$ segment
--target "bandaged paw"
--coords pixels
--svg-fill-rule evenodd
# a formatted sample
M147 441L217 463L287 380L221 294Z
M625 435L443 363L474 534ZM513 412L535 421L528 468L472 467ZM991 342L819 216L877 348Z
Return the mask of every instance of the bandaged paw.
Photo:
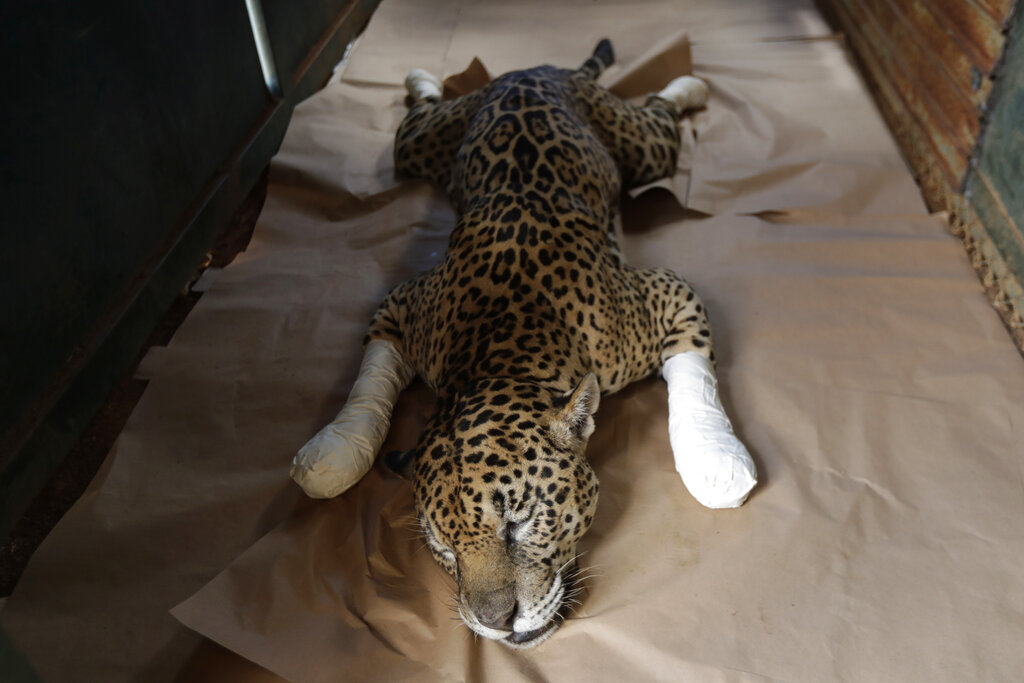
M413 69L407 75L405 81L405 87L410 96L415 100L420 100L429 97L440 97L442 93L442 82L432 74L422 69Z
M356 483L369 471L389 429L391 415L399 394L410 382L414 373L391 342L383 340L372 340L366 347L358 375L345 406L335 419L305 444L294 459L290 474L309 496L315 498L330 498L338 495Z
M682 76L671 81L663 90L658 93L659 97L676 103L681 113L688 109L701 107L705 105L709 96L709 86L702 80L692 76Z
M669 420L669 436L677 470L690 493L703 505L710 508L739 507L757 482L756 466L748 451L735 435L719 398L716 379L709 358L695 352L686 352L669 358L664 364L662 372L668 386Z

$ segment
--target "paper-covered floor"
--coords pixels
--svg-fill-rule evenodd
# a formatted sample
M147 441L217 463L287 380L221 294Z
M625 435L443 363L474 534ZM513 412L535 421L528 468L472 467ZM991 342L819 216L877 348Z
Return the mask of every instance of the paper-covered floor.
M1024 654L1024 366L942 216L929 216L893 141L843 50L807 0L653 0L649 2L385 0L336 79L298 109L272 170L267 202L248 250L219 275L168 347L154 348L140 368L150 385L93 485L41 547L0 615L3 626L46 681L278 680L660 680L919 681L1020 680ZM545 62L575 67L604 35L614 41L620 65L604 77L611 83L634 67L677 68L650 57L689 34L694 68L713 88L709 105L682 124L687 146L676 178L624 202L624 248L633 265L673 267L694 285L710 309L725 404L760 467L761 483L743 508L718 512L700 507L678 481L668 444L665 386L653 378L603 400L588 453L602 483L598 515L582 546L593 572L583 604L550 642L522 653L472 637L449 609L451 584L407 524L412 490L378 465L358 486L331 502L306 501L287 476L291 457L341 406L358 367L364 325L389 288L437 262L454 218L442 193L421 183L392 178L391 139L404 112L402 80L414 66L448 77L479 57L492 74ZM386 448L411 446L432 405L428 391L416 386L402 397Z

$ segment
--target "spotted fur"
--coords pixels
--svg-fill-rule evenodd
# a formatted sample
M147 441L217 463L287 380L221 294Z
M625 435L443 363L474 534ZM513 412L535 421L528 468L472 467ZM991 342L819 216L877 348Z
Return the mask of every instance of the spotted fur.
M560 624L575 593L576 545L593 520L600 485L584 453L600 398L657 371L668 357L689 350L711 355L711 336L702 305L688 284L667 269L635 269L626 263L612 230L621 191L673 174L680 146L677 104L652 95L643 107L626 103L597 85L594 79L613 59L610 43L602 41L592 57L576 72L547 66L505 74L481 89L448 102L431 93L414 100L396 135L395 162L398 173L430 179L446 189L459 216L442 262L428 272L395 288L380 306L366 338L390 340L438 395L438 408L415 450L391 462L413 481L419 519L434 558L458 581L460 614L475 633L527 648L547 638Z

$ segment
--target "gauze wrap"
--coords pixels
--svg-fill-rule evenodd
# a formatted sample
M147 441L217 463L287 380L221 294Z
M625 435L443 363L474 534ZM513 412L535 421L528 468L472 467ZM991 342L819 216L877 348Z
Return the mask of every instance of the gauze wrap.
M388 431L394 406L400 393L410 382L415 373L391 342L383 340L372 340L367 344L358 375L345 406L335 419L321 430L301 448L294 459L290 474L309 496L315 498L330 498L340 494L359 481L370 469Z
M661 371L668 385L669 433L676 466L687 489L700 503L709 508L739 507L757 482L756 467L748 451L735 435L719 398L716 379L709 359L697 352L685 352L667 359Z
M698 108L705 105L709 96L709 87L705 82L698 78L691 76L683 76L673 80L662 90L658 93L659 97L675 102L679 108L680 113L692 108Z

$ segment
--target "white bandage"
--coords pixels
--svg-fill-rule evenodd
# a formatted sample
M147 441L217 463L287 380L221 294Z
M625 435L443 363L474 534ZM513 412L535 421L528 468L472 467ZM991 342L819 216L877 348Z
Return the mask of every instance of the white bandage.
M739 507L757 482L756 466L746 448L735 435L718 395L717 383L710 360L701 354L690 351L671 357L663 364L662 373L668 385L669 433L676 466L687 489L700 503L709 508Z
M413 69L407 75L405 81L405 86L410 96L415 100L423 99L430 96L439 97L442 95L442 82L432 74L422 69Z
M697 108L705 105L709 96L709 88L705 82L698 78L691 76L682 76L672 81L657 95L663 99L675 102L681 112L691 108Z
M358 375L345 406L335 419L305 444L294 459L290 474L309 496L315 498L330 498L338 495L356 483L369 471L389 429L390 419L399 394L411 381L414 371L389 340L372 340L366 347Z

